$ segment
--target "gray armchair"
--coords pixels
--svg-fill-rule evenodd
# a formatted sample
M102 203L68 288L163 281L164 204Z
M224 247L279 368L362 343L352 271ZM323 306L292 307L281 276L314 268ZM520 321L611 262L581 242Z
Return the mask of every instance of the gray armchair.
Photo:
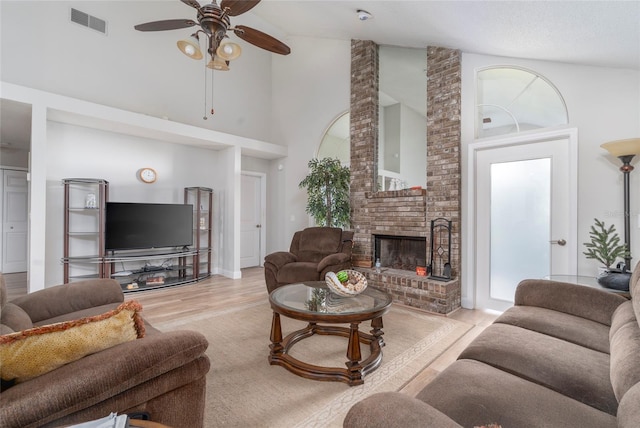
M295 233L292 239L289 252L276 252L266 256L264 265L265 271L265 280L269 293L280 286L303 281L323 280L327 272L334 272L351 268L351 256L353 244L353 231L344 231L340 228L326 227L311 227Z

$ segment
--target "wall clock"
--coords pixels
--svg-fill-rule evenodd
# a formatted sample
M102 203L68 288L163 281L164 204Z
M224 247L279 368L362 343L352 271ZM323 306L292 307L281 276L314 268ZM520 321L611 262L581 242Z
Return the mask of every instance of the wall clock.
M138 175L141 180L145 183L151 183L155 182L157 178L157 174L155 170L152 168L143 168L138 171Z

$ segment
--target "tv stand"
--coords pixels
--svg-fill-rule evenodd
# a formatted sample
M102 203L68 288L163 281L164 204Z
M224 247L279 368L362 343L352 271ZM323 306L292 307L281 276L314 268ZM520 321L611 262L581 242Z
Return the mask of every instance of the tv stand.
M125 251L109 251L104 259L111 277L119 281L124 292L139 291L174 286L195 282L199 280L198 276L193 273L193 267L199 251L187 248L171 248Z

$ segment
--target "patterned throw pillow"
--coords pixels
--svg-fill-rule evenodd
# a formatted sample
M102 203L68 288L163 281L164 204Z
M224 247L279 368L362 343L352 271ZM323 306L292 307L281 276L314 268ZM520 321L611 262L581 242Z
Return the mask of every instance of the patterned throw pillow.
M0 379L8 381L22 382L41 375L83 357L131 340L144 337L144 323L138 312L142 310L142 306L136 301L127 301L114 310L100 315L38 327L0 336Z

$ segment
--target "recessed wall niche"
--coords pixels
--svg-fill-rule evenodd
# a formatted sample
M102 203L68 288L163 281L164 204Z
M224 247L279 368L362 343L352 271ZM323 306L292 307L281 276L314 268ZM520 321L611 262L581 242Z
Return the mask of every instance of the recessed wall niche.
M426 49L409 48L393 46L378 46L379 62L379 107L378 190L399 190L416 186L426 187L426 92L427 80L426 76L427 56Z

